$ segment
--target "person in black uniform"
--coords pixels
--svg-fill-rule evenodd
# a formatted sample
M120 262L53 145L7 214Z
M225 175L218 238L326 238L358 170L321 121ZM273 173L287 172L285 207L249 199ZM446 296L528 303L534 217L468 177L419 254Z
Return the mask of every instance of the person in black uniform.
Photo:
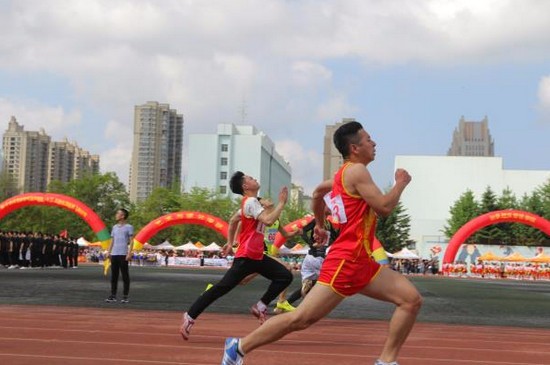
M326 244L322 245L317 244L313 236L315 224L315 218L311 222L304 226L302 236L303 240L308 244L310 248L308 253L302 263L301 271L302 279L302 287L294 291L288 298L288 302L291 304L306 296L316 282L320 272L320 269L326 255L328 248L338 236L339 231L327 220L325 220L325 228L330 234L328 242Z
M1 233L0 231L0 266L7 267L9 266L9 243L7 233L2 231Z
M20 240L17 233L13 232L10 232L9 240L10 240L9 252L10 258L10 264L9 269L14 269L19 268L19 264L20 244Z
M43 236L41 232L38 232L34 234L31 250L31 267L35 268L42 267L43 255Z

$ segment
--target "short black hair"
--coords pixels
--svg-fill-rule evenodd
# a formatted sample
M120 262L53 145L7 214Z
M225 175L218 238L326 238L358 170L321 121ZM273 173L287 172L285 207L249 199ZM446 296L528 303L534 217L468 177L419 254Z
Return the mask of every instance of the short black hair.
M124 219L127 219L129 215L129 211L127 209L123 208L120 208L116 211L120 211L123 212L124 216Z
M236 171L232 176L229 183L230 188L233 193L236 194L244 195L243 185L244 179L244 173L240 171Z
M350 144L357 143L358 139L357 132L364 127L359 122L355 121L351 121L340 126L335 132L333 137L333 141L335 146L345 160L349 157L349 148Z

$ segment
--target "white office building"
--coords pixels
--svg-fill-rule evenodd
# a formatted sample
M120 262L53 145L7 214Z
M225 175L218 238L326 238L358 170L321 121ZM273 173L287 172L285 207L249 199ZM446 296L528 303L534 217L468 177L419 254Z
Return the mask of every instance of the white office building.
M189 191L194 187L208 188L224 195L232 195L229 186L229 180L234 171L241 171L257 179L261 186L260 195L265 197L270 196L276 201L280 190L284 185L290 188L291 176L291 169L288 163L277 153L273 142L267 135L250 125L218 124L217 134L191 134L189 138L189 150L188 173L185 179L185 190Z
M401 200L411 218L411 239L416 240L419 253L423 252L423 245L445 242L443 228L450 217L450 208L467 189L471 190L479 201L488 185L499 197L504 189L509 188L519 200L524 194L530 194L550 178L550 170L508 170L503 168L503 161L501 157L430 156L395 156L395 168L404 168L412 175L412 181L403 193Z

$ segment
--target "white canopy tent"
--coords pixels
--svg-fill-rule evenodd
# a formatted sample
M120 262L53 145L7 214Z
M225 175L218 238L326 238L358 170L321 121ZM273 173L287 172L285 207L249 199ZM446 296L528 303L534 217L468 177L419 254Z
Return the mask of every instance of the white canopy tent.
M221 246L218 245L214 242L212 242L212 243L205 247L201 248L201 251L205 251L212 252L219 251L221 250Z
M290 249L284 245L282 245L279 249L279 251L278 249L279 254L289 254L291 253L291 249Z
M167 241L164 241L164 242L156 246L153 246L154 249L161 250L173 250L175 247Z
M309 251L309 246L307 246L299 250L295 250L291 251L292 254L299 255L307 255Z
M420 257L416 254L410 250L406 248L403 248L403 249L395 253L393 253L391 257L392 257L395 259L420 259Z
M86 247L91 243L87 241L87 240L82 237L81 237L76 240L78 241L76 241L79 247Z
M199 250L193 243L189 242L185 244L174 248L176 249L174 250L183 251L197 251Z

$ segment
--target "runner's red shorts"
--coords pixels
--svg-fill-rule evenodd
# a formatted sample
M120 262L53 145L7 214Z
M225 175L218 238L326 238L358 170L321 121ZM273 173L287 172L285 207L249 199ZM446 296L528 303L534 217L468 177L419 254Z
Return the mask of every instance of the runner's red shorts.
M358 293L370 283L376 276L379 272L381 267L375 260L369 257L355 261L338 258L332 258L330 255L324 260L319 278L317 282L330 287L337 293L343 296L351 296Z

